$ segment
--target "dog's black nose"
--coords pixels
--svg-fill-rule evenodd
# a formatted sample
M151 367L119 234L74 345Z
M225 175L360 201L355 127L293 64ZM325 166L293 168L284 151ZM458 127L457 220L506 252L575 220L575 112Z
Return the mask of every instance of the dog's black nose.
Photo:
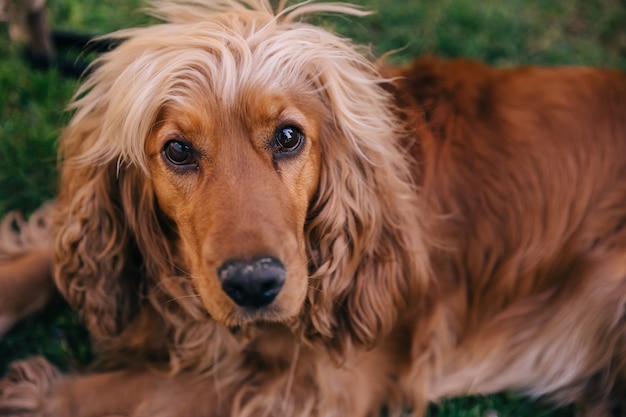
M248 261L240 260L230 260L226 262L218 268L218 276L221 282L223 289L230 298L240 306L245 307L259 308L268 305L273 301L280 291L285 280L285 269L282 263L278 259L267 256Z

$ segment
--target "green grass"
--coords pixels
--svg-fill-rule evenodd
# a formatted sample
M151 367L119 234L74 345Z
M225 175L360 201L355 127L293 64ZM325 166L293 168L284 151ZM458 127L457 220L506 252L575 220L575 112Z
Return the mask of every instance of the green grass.
M626 68L626 0L421 0L357 0L361 4L378 13L362 19L331 18L325 24L360 43L371 44L375 54L394 50L398 51L389 59L400 64L419 54L435 54L450 57L472 57L500 66L524 64L579 64ZM22 61L19 46L8 42L7 27L2 25L0 33L0 216L15 208L29 213L44 201L54 197L57 183L55 151L58 134L69 118L64 109L77 84L75 80L64 78L54 71L35 72ZM16 327L0 344L0 374L9 361L41 353L64 368L82 366L91 358L86 335L77 318L66 307L57 304ZM148 20L136 11L141 5L140 0L48 0L53 28L101 33L123 27L144 23ZM563 417L571 415L571 410L556 410L509 393L490 396L453 399L432 408L432 415L443 417L484 417L493 409L502 417Z

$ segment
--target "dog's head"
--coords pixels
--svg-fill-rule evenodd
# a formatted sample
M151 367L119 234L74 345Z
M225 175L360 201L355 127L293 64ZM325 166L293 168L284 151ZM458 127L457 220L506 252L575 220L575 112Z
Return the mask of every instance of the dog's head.
M231 327L277 322L291 325L305 323L315 332L331 338L338 330L369 344L388 328L411 291L420 252L415 199L407 163L397 143L398 130L389 99L373 66L346 40L320 28L300 21L301 16L319 11L363 14L356 8L334 4L305 4L273 13L265 0L241 2L231 1L211 2L159 3L155 13L166 20L164 24L121 32L113 36L124 39L120 46L101 57L79 91L73 107L77 110L62 141L61 227L57 243L56 278L67 298L86 313L93 332L102 335L114 335L131 315L141 288L148 291L161 277L177 275L191 281L203 306L214 319Z

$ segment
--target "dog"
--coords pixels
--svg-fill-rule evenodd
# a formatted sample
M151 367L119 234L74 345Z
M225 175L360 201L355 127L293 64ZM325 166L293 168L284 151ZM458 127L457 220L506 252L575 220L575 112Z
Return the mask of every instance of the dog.
M72 102L74 114L60 141L61 175L59 197L36 222L3 227L2 240L14 242L3 255L0 274L7 296L18 286L54 279L57 289L83 317L99 350L91 372L67 376L40 357L14 363L0 385L0 411L9 416L377 416L383 408L390 417L411 409L416 416L424 415L428 403L459 395L515 390L562 404L578 404L582 416L625 415L626 346L626 74L616 70L567 67L496 69L474 61L423 57L402 68L374 61L365 49L305 20L320 11L362 16L359 7L333 3L305 3L273 9L267 0L157 2L153 13L165 23L111 34L118 46L97 60ZM5 329L20 316L4 306ZM25 312L40 304L28 295L20 300ZM45 236L32 246L27 235Z

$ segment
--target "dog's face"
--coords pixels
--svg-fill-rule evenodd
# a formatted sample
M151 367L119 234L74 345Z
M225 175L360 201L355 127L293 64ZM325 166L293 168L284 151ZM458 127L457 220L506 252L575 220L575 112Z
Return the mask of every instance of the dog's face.
M286 322L298 315L303 305L308 287L308 269L304 231L309 205L317 189L320 166L320 125L324 111L315 93L303 87L301 91L278 91L252 86L236 90L231 99L216 95L215 91L199 89L186 92L184 99L169 103L160 111L159 119L146 144L146 149L153 185L160 208L176 225L194 285L206 309L217 320L230 327L256 322Z
M303 3L274 14L266 2L235 2L163 3L156 13L167 20L164 24L121 31L113 37L124 41L96 61L92 72L80 88L72 107L77 110L63 138L64 170L64 198L72 202L60 247L59 281L67 276L65 296L78 308L96 314L90 328L104 337L119 333L122 324L134 313L140 288L149 293L156 281L166 282L153 292L196 309L196 295L213 318L230 327L276 322L295 327L306 325L328 338L340 332L369 344L390 325L394 316L381 306L401 304L409 288L401 285L389 291L389 281L414 274L403 269L397 249L418 247L413 216L414 196L404 156L393 143L398 129L391 99L375 66L347 40L300 20L303 16L324 11L363 15L362 10L339 4ZM104 288L117 290L115 298L99 296ZM137 288L126 278L129 274L144 279ZM188 280L196 290L189 295ZM84 238L98 234L99 241Z

